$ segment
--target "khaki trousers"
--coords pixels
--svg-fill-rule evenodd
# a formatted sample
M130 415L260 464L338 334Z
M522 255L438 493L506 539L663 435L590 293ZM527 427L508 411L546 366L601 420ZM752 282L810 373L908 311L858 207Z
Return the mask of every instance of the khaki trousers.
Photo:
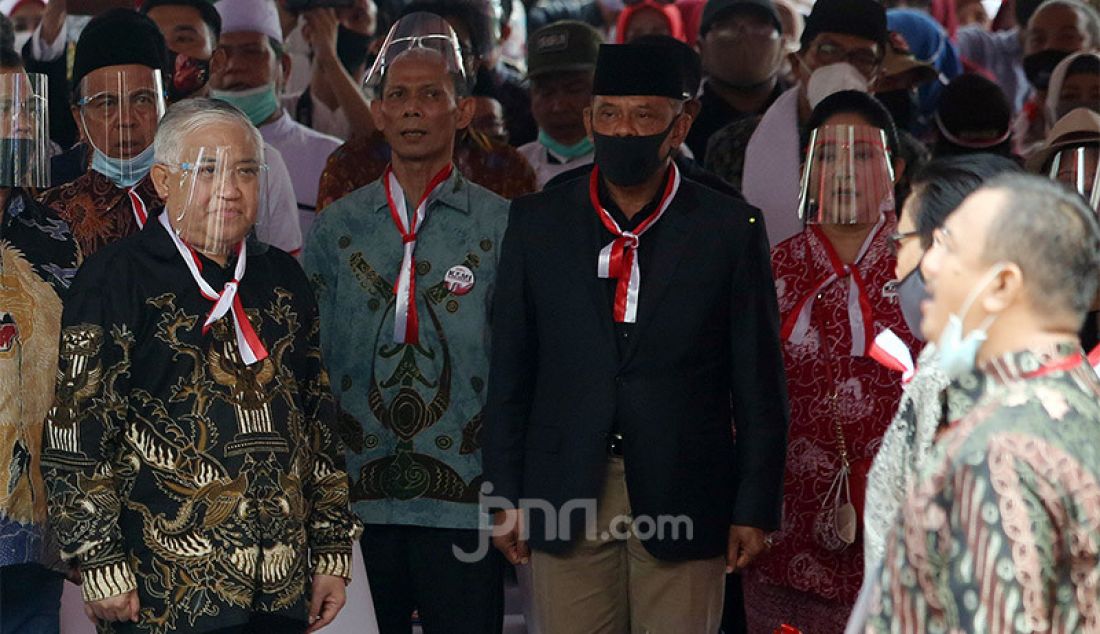
M583 536L572 552L562 557L534 551L530 559L534 618L538 634L712 634L718 632L722 614L726 563L724 557L684 562L666 562L654 558L624 525L629 526L631 514L622 458L610 458L603 492L597 503L596 520L597 534L594 540Z

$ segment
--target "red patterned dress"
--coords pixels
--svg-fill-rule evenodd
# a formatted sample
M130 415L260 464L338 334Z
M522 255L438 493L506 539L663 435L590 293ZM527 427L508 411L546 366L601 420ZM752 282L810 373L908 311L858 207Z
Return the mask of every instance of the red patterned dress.
M886 328L894 330L911 349L916 344L905 324L894 290L895 259L887 241L897 222L890 215L870 232L853 266L842 264L822 230L815 225L776 246L771 253L779 304L791 412L781 528L774 536L774 547L759 558L744 580L749 632L769 633L783 621L813 634L841 633L863 579L862 539L846 546L830 540L823 530L823 503L836 499L830 491L841 465L837 425L839 421L849 461L865 474L896 409L901 392L900 375L866 356L876 335Z

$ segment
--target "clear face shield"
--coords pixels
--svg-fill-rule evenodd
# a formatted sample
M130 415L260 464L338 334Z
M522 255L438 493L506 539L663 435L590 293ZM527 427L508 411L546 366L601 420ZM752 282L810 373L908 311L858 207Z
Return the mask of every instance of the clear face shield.
M394 24L386 38L375 61L367 75L364 85L370 98L378 98L383 79L388 70L399 58L412 51L423 51L435 52L441 56L449 74L466 79L466 72L462 63L461 50L457 37L446 20L434 14L423 12L415 12L404 17Z
M183 242L206 255L229 255L237 252L239 244L255 229L260 218L268 216L259 212L265 207L267 170L262 157L253 151L249 144L189 147L179 165L165 165L170 174L165 210L169 223Z
M811 135L801 182L799 209L799 216L806 224L867 224L877 222L881 214L894 209L894 175L886 145L885 133L880 129L870 126L830 125L815 129Z
M1083 196L1094 210L1100 211L1100 142L1095 144L1064 148L1054 155L1049 172L1049 177L1068 186Z
M95 70L80 82L79 112L85 139L94 148L93 168L103 173L119 184L132 184L141 179L152 165L152 145L158 123L165 110L164 93L160 71L137 65L131 65L122 70L108 68Z
M0 75L0 175L0 187L17 187L44 188L50 185L47 78L40 74L11 73Z

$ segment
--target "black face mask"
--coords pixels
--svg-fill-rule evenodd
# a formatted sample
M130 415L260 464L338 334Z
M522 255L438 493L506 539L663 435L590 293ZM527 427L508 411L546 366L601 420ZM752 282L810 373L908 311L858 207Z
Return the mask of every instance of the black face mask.
M338 28L336 47L337 56L345 70L350 74L355 75L355 70L367 60L369 47L372 39L370 36L348 29L341 24Z
M602 175L616 185L627 187L640 184L653 175L660 167L665 158L660 155L660 147L670 133L678 117L676 117L665 130L657 134L642 136L609 136L593 132L594 152L594 161Z
M0 139L0 187L24 186L28 181L28 167L33 156L34 148L34 141L30 139Z
M1045 50L1024 57L1022 61L1026 77L1031 85L1042 92L1048 89L1050 80L1055 67L1070 54L1064 51L1050 50Z
M917 93L913 90L902 89L876 93L873 96L889 111L896 125L900 129L910 130L917 121L919 110L919 102Z

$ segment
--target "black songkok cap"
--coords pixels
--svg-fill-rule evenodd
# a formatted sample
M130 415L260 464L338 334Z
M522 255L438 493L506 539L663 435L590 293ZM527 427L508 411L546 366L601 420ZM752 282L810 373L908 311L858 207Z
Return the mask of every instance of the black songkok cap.
M838 33L862 38L878 43L880 48L885 47L888 37L887 17L885 7L877 0L816 0L806 23L801 38L801 45L804 51L818 34L825 33Z
M596 67L593 90L593 95L612 96L661 96L677 99L686 99L681 61L678 55L670 54L666 47L634 44L605 44L600 46Z
M166 73L168 56L164 37L151 19L131 9L115 8L94 17L83 30L76 45L72 73L72 84L75 95L79 90L81 80L92 71L109 66L134 64L143 65Z

